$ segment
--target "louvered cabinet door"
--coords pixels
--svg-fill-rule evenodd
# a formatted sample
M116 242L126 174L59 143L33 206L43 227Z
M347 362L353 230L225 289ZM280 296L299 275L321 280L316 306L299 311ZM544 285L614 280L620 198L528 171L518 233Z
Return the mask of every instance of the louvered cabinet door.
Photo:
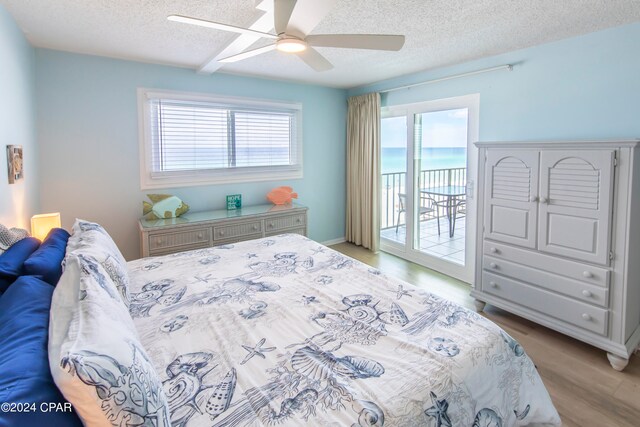
M536 244L537 198L538 180L538 164L539 150L512 150L488 149L486 158L485 179L485 204L484 227L485 237L499 241L531 248L535 248Z
M615 150L591 150L569 151L543 150L540 155L540 194L539 213L540 219L538 249L545 252L566 256L581 260L602 264L608 264L612 209L614 158Z

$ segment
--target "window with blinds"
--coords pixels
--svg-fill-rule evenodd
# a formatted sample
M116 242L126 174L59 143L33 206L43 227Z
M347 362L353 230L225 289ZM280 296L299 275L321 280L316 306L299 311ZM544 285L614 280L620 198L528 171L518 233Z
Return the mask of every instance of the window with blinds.
M302 178L301 139L299 128L301 120L301 104L271 102L258 100L207 96L192 94L161 92L141 89L139 93L143 137L141 142L144 155L144 163L141 168L142 189L205 184Z

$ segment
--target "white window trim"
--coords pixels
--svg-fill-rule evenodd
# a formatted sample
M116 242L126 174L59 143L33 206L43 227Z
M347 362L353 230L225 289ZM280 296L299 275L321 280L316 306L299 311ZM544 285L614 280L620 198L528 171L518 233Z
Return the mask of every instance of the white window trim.
M137 92L138 104L139 150L140 156L140 184L142 190L235 183L299 179L303 178L303 155L302 104L293 102L268 100L188 92L138 88ZM295 165L231 168L224 168L213 170L167 172L161 177L152 175L152 146L151 133L149 127L149 107L148 98L160 98L164 97L177 100L214 102L247 107L269 108L280 109L284 108L296 111L296 138L293 149L293 154L296 159Z

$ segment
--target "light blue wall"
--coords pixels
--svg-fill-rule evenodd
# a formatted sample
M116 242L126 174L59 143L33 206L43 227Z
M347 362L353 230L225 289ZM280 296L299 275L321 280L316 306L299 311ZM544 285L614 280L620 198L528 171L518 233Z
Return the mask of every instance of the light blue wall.
M208 76L198 75L192 70L36 49L37 128L42 162L41 204L45 211L62 211L63 226L70 227L75 217L97 221L108 229L127 258L131 259L139 257L139 242L136 219L141 215L141 203L147 192L165 192L175 194L187 202L193 211L223 208L226 194L242 193L244 205L266 203L265 194L276 185L291 185L299 194L299 202L309 206L309 236L319 242L344 237L346 125L346 91L313 86L219 74ZM139 170L138 114L136 92L138 87L212 93L227 95L301 102L303 106L304 179L300 180L179 188L144 192L140 190Z
M640 138L640 23L628 25L462 64L453 67L415 74L382 82L362 88L353 89L348 92L350 96L419 82L509 63L515 65L513 72L498 71L392 92L383 97L383 105L393 105L445 98L474 93L480 93L480 141L520 140L595 139Z
M640 58L637 47L640 43L640 24L633 24L445 68L415 74L348 91L227 75L200 76L190 70L37 49L35 59L38 139L41 159L41 211L62 211L64 226L69 227L76 216L103 222L129 259L138 256L138 239L135 218L140 215L140 205L145 193L139 190L139 163L136 88L144 87L215 93L229 95L303 102L304 108L304 139L305 179L292 181L166 189L190 203L193 210L223 208L225 194L242 193L245 204L261 203L266 193L275 185L290 184L301 194L301 202L310 206L310 237L322 241L344 237L345 184L345 148L346 96L408 84L507 63L515 64L514 72L498 71L390 93L382 97L385 106L480 93L480 140L531 140L640 138ZM28 59L30 50L22 38L7 35L3 24L0 41L23 53L19 57L26 70L34 69ZM31 99L28 83L24 83L25 73L19 73L23 82L23 99ZM9 21L13 35L16 27L6 13L0 13L0 20ZM30 114L20 114L22 120Z
M34 51L26 40L23 34L5 8L0 4L0 223L8 227L17 227L29 229L29 218L38 211L39 195L38 182L37 151L35 133L35 115L33 85L34 81ZM23 145L24 178L11 185L8 184L8 176L6 152L6 145Z

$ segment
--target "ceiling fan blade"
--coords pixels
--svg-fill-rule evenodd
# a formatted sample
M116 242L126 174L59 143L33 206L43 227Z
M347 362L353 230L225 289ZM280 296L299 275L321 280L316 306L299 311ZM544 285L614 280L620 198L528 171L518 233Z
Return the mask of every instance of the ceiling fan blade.
M276 49L276 44L272 44L266 46L246 51L239 54L233 55L225 58L217 59L218 62L230 63L235 62L249 58L266 52L271 51Z
M318 52L314 48L308 47L305 51L298 53L298 56L308 65L316 71L320 72L329 70L333 68L332 64Z
M298 0L290 17L286 32L299 37L303 37L310 33L334 6L337 0Z
M244 34L248 34L265 38L276 39L278 38L278 36L271 34L235 26L190 17L179 15L171 15L166 18L171 21L178 22L210 28Z
M403 35L384 35L362 34L338 34L334 35L308 35L305 40L310 46L346 48L365 49L396 51L400 50L404 46L405 38Z
M274 26L276 34L280 34L285 33L291 16L295 5L296 5L296 0L274 0L274 18L275 24Z

